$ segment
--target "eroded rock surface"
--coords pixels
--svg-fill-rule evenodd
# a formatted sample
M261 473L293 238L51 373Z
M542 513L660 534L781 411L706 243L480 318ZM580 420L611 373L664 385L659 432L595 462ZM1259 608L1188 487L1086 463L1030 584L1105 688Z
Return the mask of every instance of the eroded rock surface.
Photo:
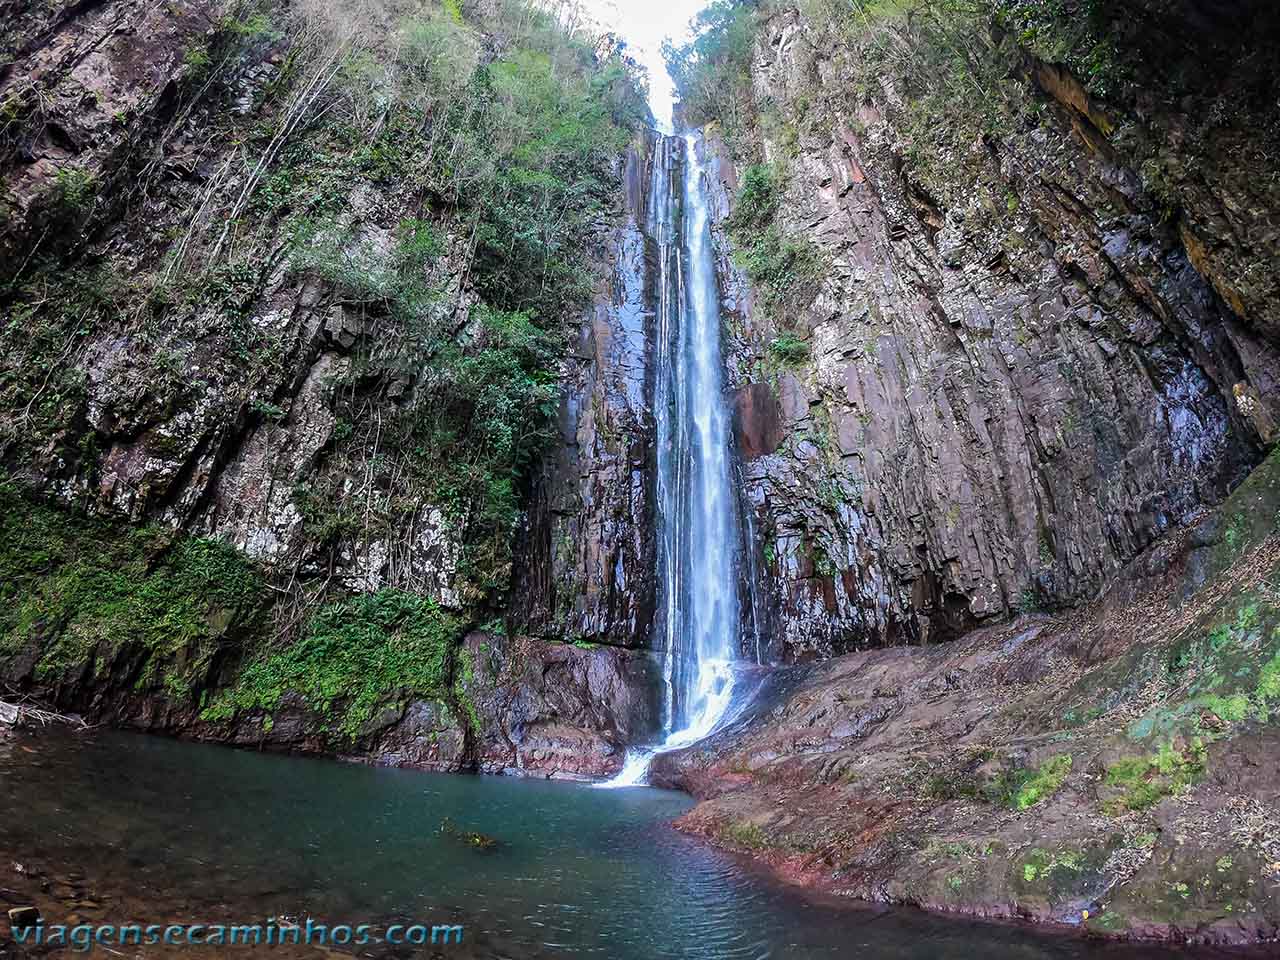
M1080 925L1103 935L1229 943L1268 941L1280 934L1280 735L1274 722L1280 703L1280 529L1280 462L1275 455L1221 509L1234 534L1206 519L1194 534L1164 542L1129 568L1120 588L1070 616L1031 615L930 649L891 647L775 671L764 679L750 712L707 741L654 762L655 782L687 789L704 801L680 821L680 827L761 859L790 881L861 899L915 904L936 910Z
M955 133L956 152L920 162L916 81L883 72L868 85L858 45L784 4L762 18L750 72L761 132L739 134L735 159L722 149L722 210L727 210L750 159L766 159L782 177L778 222L784 235L811 244L823 267L810 306L769 315L727 258L723 265L744 476L772 600L775 656L792 660L873 645L947 640L1011 614L1090 600L1130 560L1228 493L1274 440L1280 354L1274 332L1277 307L1266 267L1277 259L1277 196L1263 168L1274 136L1275 98L1255 88L1274 17L1264 17L1259 34L1243 41L1226 24L1204 33L1164 9L1116 25L1121 57L1132 58L1137 78L1116 105L1091 96L1067 68L1024 55L1022 72L1029 119L995 133L965 127L967 101L931 121ZM1154 196L1154 169L1166 171Z

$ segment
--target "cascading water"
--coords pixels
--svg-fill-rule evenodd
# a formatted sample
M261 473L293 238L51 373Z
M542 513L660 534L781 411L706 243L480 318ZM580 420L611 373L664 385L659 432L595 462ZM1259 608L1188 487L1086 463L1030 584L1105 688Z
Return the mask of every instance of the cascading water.
M740 629L738 501L733 488L729 415L724 402L720 336L720 306L711 236L706 174L698 134L687 134L681 139L659 135L654 146L647 229L658 250L654 405L657 439L660 611L655 640L664 657L664 742L656 748L633 751L610 787L641 783L654 754L694 743L711 733L724 716L733 694L733 667ZM674 195L674 170L683 170L680 208Z

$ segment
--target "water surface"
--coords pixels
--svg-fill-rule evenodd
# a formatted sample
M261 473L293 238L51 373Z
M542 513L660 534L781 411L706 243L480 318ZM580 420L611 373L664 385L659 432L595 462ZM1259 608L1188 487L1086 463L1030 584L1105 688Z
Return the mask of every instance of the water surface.
M0 737L0 804L6 828L0 836L0 872L13 862L35 862L106 889L100 919L151 921L140 910L168 919L254 922L271 916L312 917L333 923L408 921L465 923L467 942L447 955L498 957L605 957L611 960L827 957L1013 960L1168 957L1171 951L1107 947L1018 927L953 921L907 910L873 910L814 901L668 826L692 804L683 794L644 788L607 792L571 783L442 775L247 752L109 731L75 734L52 730ZM439 831L446 816L462 829L495 836L500 846L484 852ZM112 892L127 891L113 908Z

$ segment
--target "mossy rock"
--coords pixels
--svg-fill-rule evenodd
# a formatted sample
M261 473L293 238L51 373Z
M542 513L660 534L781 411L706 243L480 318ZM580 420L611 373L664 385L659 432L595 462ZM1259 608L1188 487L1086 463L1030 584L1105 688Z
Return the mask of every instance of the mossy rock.
M1117 836L1102 842L1083 841L1079 846L1064 845L1051 848L1034 847L1010 865L1009 885L1021 901L1041 905L1055 912L1090 904L1108 888L1109 880L1103 869L1111 854L1123 841Z
M1254 469L1242 484L1236 488L1216 512L1217 537L1206 566L1197 570L1197 576L1209 579L1225 570L1238 559L1268 538L1280 532L1280 446L1277 446L1263 462Z
M174 699L194 696L209 679L222 648L253 641L263 628L269 593L262 569L222 541L184 536L158 524L134 528L122 523L83 516L64 508L39 503L9 484L0 487L0 660L32 663L35 680L51 685L94 677L121 666L136 690L160 689Z

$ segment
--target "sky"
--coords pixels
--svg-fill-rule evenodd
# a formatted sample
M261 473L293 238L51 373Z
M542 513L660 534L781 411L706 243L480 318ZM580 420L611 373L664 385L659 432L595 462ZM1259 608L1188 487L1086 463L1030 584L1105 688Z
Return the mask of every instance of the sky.
M662 42L666 36L678 41L688 38L690 21L708 0L584 0L584 5L595 19L627 40L630 53L649 70L651 106L658 125L669 133L674 95L661 53Z

